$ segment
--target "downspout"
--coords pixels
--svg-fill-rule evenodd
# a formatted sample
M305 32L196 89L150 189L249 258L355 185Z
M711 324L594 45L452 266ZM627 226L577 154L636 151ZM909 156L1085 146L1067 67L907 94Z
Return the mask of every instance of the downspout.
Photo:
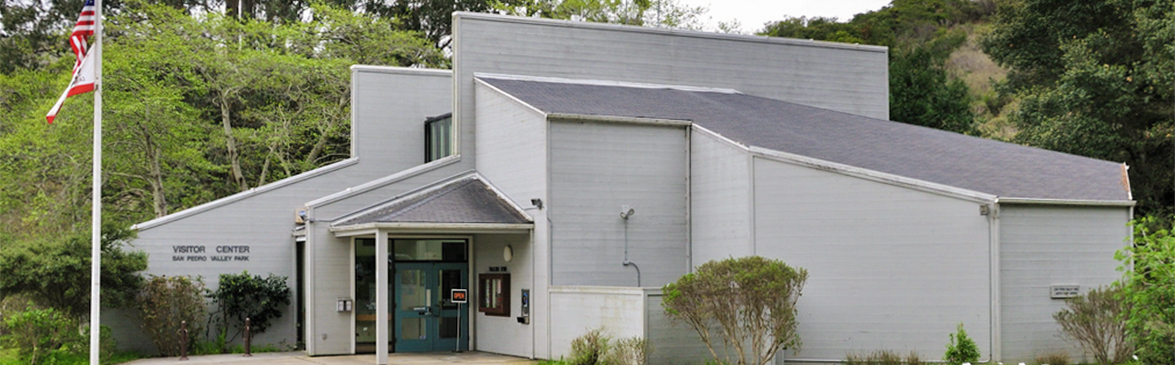
M1000 276L1001 265L1000 246L1000 223L999 219L1000 211L998 197L989 207L988 217L989 225L990 277L991 312L990 317L991 324L990 329L990 353L989 364L999 363L1002 359L1002 345L1001 292L1000 288L1002 284Z

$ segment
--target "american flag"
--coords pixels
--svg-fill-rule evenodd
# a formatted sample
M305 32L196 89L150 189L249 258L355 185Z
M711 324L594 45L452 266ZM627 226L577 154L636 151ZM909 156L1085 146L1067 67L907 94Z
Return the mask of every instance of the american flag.
M71 46L76 56L76 61L74 69L74 74L80 68L82 61L88 50L88 39L94 34L95 24L95 5L94 0L87 0L84 5L74 29L69 38Z
M71 81L59 99L46 116L48 123L52 123L56 115L68 97L75 95L93 91L96 80L96 68L95 63L100 62L93 57L87 57L89 48L88 39L94 34L96 26L96 9L94 0L86 0L73 31L69 37L70 44L76 56L76 60Z

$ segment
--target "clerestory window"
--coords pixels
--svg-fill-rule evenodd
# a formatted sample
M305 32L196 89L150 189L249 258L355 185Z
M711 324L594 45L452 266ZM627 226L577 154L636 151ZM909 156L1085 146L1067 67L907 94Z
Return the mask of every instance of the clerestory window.
M452 121L451 112L443 115L428 118L425 122L425 163L446 157L452 154Z

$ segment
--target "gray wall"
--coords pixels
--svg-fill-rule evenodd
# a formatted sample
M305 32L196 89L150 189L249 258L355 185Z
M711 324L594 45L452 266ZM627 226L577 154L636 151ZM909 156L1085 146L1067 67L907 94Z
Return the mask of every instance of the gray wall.
M625 239L625 222L619 215L622 205L632 206L636 212L628 221L629 259L639 265L642 275L641 286L661 286L687 273L688 200L688 132L684 127L607 123L551 121L550 126L550 199L548 213L553 221L552 260L553 272L552 285L638 286L635 268L623 266Z
M473 150L473 104L466 101L474 98L473 74L477 72L731 88L751 94L888 120L888 61L886 48L778 38L716 34L687 31L546 20L458 12L454 17L453 68L455 75L455 114L464 130L460 149L469 152Z
M477 170L514 202L524 207L531 207L530 200L537 198L549 203L547 192L547 121L543 115L483 84L478 84L476 92L476 111L478 115L478 132L476 139L479 147L476 152ZM545 209L527 208L526 212L534 219L533 249L528 250L525 259L533 263L530 272L511 276L534 275L531 287L531 318L530 331L542 340L534 348L524 347L518 339L499 336L478 343L478 348L487 351L525 356L550 357L546 340L549 321L549 298L547 294L550 267L549 263L548 226ZM514 322L503 324L508 327L518 325ZM492 319L488 324L499 322Z
M532 253L530 235L516 235L481 234L474 237L472 246L474 253L474 276L470 288L472 292L477 292L478 288L477 274L488 273L491 266L505 266L510 277L510 317L488 316L478 311L476 301L470 301L470 312L475 320L474 350L523 357L532 356L536 328L533 323L529 325L519 323L515 318L521 316L521 290L526 289L532 290L531 315L535 314L533 271ZM503 257L503 250L508 244L513 250L513 259L507 263ZM476 300L480 295L475 293L472 297Z
M753 229L751 203L754 197L750 179L752 156L744 150L708 132L700 132L695 128L691 136L690 175L691 207L691 264L695 267L712 260L748 256L753 252L751 233Z
M653 347L653 351L650 357L650 364L703 364L714 359L697 333L688 325L683 322L674 321L667 316L662 305L663 293L658 289L647 289L644 308L646 321L645 328L645 337ZM720 335L716 334L717 346L715 350L722 354Z
M351 160L293 177L138 225L138 237L132 245L150 254L147 274L203 276L206 284L214 290L219 274L245 271L264 276L270 273L288 277L291 289L295 288L295 246L291 231L294 227L294 213L306 201L420 164L423 158L423 121L426 116L447 113L451 107L449 72L441 71L378 67L357 67L352 70L353 129L353 155ZM249 261L173 261L178 244L205 246L206 254L197 256L214 256L216 247L224 245L248 245ZM255 339L258 344L285 342L291 345L295 343L296 301L292 302L276 324ZM139 336L135 328L116 328L116 334L125 348L150 349L148 340Z
M780 260L807 269L810 275L798 304L802 352L786 354L788 360L811 359L830 360L843 359L847 353L888 349L903 353L917 351L922 359L940 359L948 334L954 332L956 324L962 322L983 353L990 353L990 298L989 223L979 212L979 203L928 193L758 157L754 161L755 254Z
M1032 362L1036 356L1060 352L1070 354L1074 360L1081 360L1083 355L1077 347L1058 336L1060 329L1051 316L1065 307L1063 299L1050 299L1050 286L1058 284L1079 284L1083 291L1110 284L1122 276L1115 270L1119 263L1113 258L1115 251L1125 246L1130 233L1127 223L1131 219L1129 207L1085 207L1010 205L1000 204L1000 251L1002 346L1003 362L1013 363L1021 361ZM1083 361L1093 361L1092 357L1086 357Z

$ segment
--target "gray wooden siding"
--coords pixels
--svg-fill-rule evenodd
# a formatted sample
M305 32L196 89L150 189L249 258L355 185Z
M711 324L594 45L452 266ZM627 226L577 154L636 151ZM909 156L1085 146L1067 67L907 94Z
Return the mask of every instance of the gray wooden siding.
M477 85L476 106L478 128L476 158L478 172L520 206L531 207L531 199L537 198L549 203L547 192L547 123L545 117L484 85ZM550 268L548 237L549 232L545 209L527 208L526 212L534 219L533 249L526 251L526 257L516 252L516 258L535 262L531 271L516 276L529 275L527 280L531 280L531 318L530 331L539 333L541 338L546 338L549 315L548 307L549 299L547 292ZM486 344L486 351L512 354L522 344L517 339L523 337L494 336ZM534 356L549 357L547 341L542 340L533 351ZM504 325L513 326L518 324L511 319ZM532 354L527 346L527 352L518 354L526 357ZM507 343L512 345L503 347Z
M357 66L353 69L352 126L352 136L355 150L362 159L371 159L383 168L374 171L379 174L371 179L393 173L424 163L424 118L452 112L452 83L451 72L444 70L430 70L364 66Z
M755 253L807 269L810 275L798 305L802 352L786 354L789 362L800 359L841 360L846 354L885 349L906 353L914 350L924 359L940 359L948 336L960 321L985 355L990 352L990 296L989 225L986 216L979 215L979 204L757 157L754 163Z
M521 357L531 357L535 338L533 325L520 324L515 318L521 316L521 290L530 289L533 297L535 292L532 278L533 272L532 253L529 235L505 235L483 234L475 236L473 240L474 262L474 279L470 285L471 293L479 293L476 278L479 273L489 273L490 266L505 266L510 275L510 298L511 308L509 317L491 316L478 312L476 301L471 301L470 312L475 320L475 350ZM514 255L510 263L503 260L503 249L508 245L512 247ZM532 300L531 310L532 316L536 309ZM471 297L475 299L479 296L475 294Z
M615 339L635 337L644 337L645 291L639 288L621 287L578 286L552 287L550 293L552 304L551 321L556 325L552 327L551 334L547 340L551 349L551 358L558 359L569 355L572 341L592 330L601 329L609 336Z
M1000 251L1002 346L1003 361L1009 363L1021 361L1031 362L1038 355L1067 351L1075 360L1082 360L1081 350L1059 337L1060 328L1051 316L1065 307L1063 299L1050 299L1050 286L1056 284L1079 284L1083 291L1112 283L1122 276L1115 270L1119 263L1113 259L1115 251L1125 246L1131 230L1126 225L1130 218L1130 209L1125 207L1081 207L1014 205L1000 204ZM1093 361L1090 356L1082 361Z
M695 331L685 323L672 321L666 314L661 304L663 295L659 289L648 289L646 293L644 310L646 311L645 337L654 348L650 358L650 364L704 364L713 358Z
M750 204L752 197L750 170L751 157L747 152L720 140L712 134L694 131L691 135L690 174L691 210L691 264L695 267L709 261L750 255L752 251L751 233L752 225Z
M638 286L635 268L623 266L625 222L619 215L622 204L632 206L636 213L628 220L629 259L641 268L641 286L660 286L677 279L686 272L687 208L687 131L682 127L606 123L550 122L550 199L548 211L554 225L552 247L553 285L583 285Z
M426 116L447 113L451 106L449 77L442 72L384 68L358 68L353 71L352 99L356 101L353 147L359 162L326 173L312 172L282 182L279 188L235 196L152 222L139 230L134 247L150 254L148 273L154 275L180 275L203 276L206 284L214 290L220 273L239 273L245 270L264 276L270 273L289 277L288 284L294 289L295 271L294 214L307 201L420 164L423 158L423 147L396 149L396 145L418 143L423 140L423 121ZM177 245L203 245L208 255L216 255L215 247L225 245L246 245L250 247L249 261L203 262L173 261ZM276 324L255 339L258 344L296 341L295 300ZM327 259L321 264L329 267L332 255L349 256L349 246L331 245L328 251L306 253ZM319 300L332 314L336 297L332 293L328 301ZM337 334L331 341L350 340L345 331ZM407 158L395 154L415 153ZM349 349L340 349L337 353L346 353ZM346 255L331 250L344 250ZM133 346L128 339L126 346Z
M607 80L732 88L751 94L888 120L888 65L886 49L880 47L837 44L790 39L724 35L695 32L489 16L481 14L459 13L454 18L454 66L459 100L472 97L472 72L480 72Z

